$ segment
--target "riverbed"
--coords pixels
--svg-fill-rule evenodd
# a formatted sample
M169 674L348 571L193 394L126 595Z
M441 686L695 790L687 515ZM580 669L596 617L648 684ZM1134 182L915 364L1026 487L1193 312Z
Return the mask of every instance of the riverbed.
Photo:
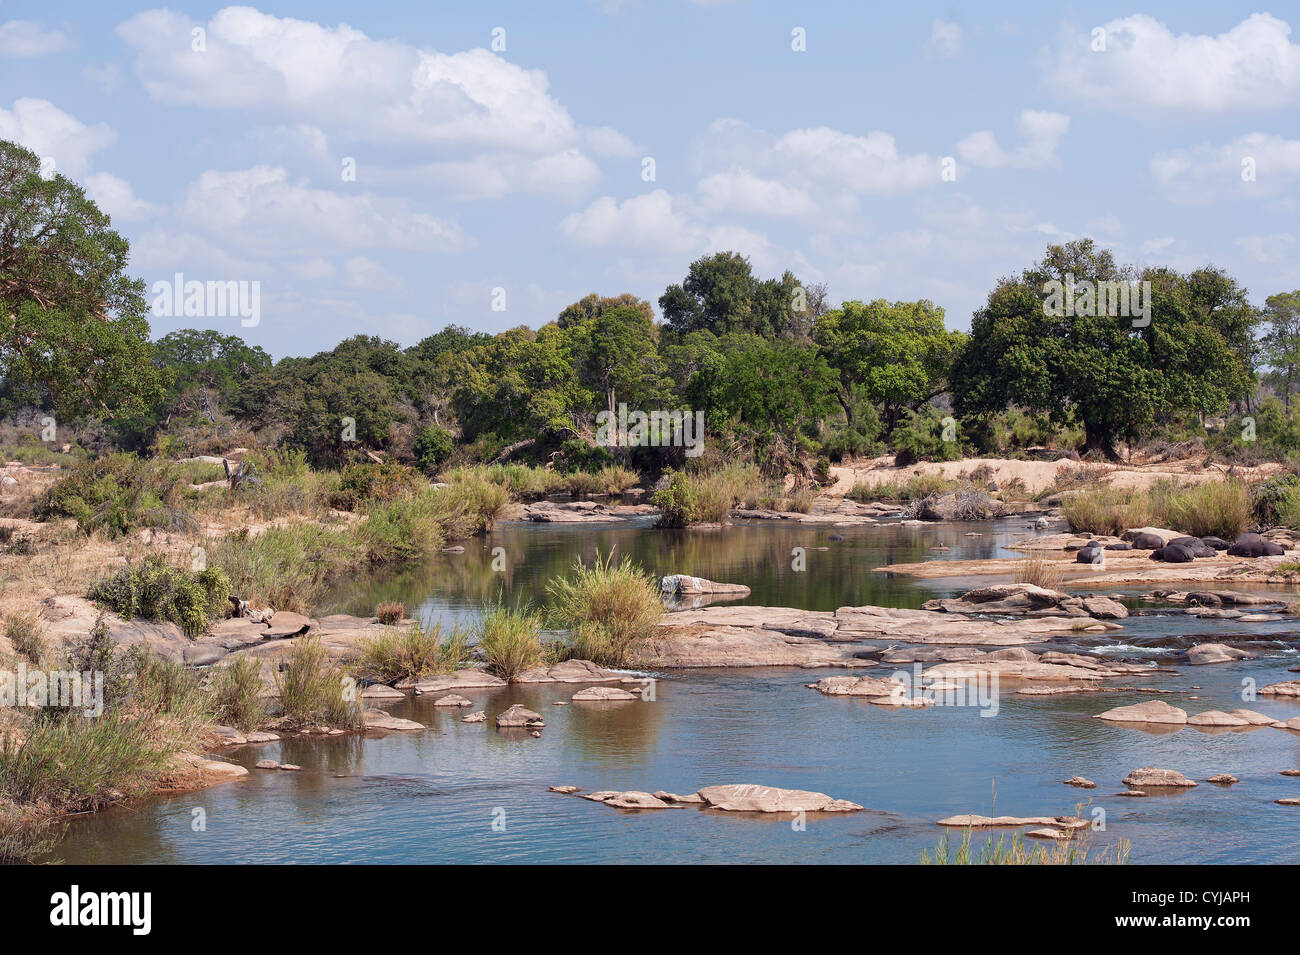
M993 717L974 707L886 708L859 699L826 697L804 686L836 670L763 668L658 672L653 701L555 706L577 688L551 684L462 691L491 717L515 702L537 710L547 721L540 736L459 721L465 711L435 708L430 697L411 698L388 709L429 726L425 732L380 737L305 738L232 750L228 757L248 767L265 758L301 765L301 773L253 770L249 778L196 793L139 802L72 819L56 854L68 863L425 863L518 862L914 863L945 834L935 820L958 813L1052 815L1080 813L1105 824L1090 837L1096 853L1127 839L1133 863L1287 863L1300 851L1300 808L1274 805L1276 798L1300 795L1300 779L1278 774L1300 766L1300 736L1278 729L1143 731L1090 718L1105 709L1154 697L1128 693L1026 698L1004 693ZM656 575L681 572L751 586L748 604L830 610L850 604L912 607L992 580L914 579L871 572L883 563L1018 556L1006 546L1027 530L1023 518L994 523L825 527L759 521L715 530L659 531L642 519L611 525L505 524L467 549L400 576L352 582L335 596L336 609L365 614L380 600L401 600L426 622L470 623L486 601L541 605L548 581L599 552L629 556ZM1098 649L1132 662L1164 661L1179 645L1249 632L1260 658L1213 666L1185 666L1150 683L1176 693L1157 697L1192 712L1245 706L1285 720L1300 714L1300 703L1264 698L1243 702L1243 679L1262 685L1292 678L1300 635L1293 620L1249 624L1163 613L1131 617L1106 638L1057 638L1051 646ZM818 790L868 807L861 813L809 817L803 828L783 814L768 818L686 808L631 813L548 791L548 786L686 792L724 782ZM1149 765L1178 769L1201 784L1194 789L1140 799L1118 797L1125 773ZM1242 780L1230 789L1202 781L1224 771ZM1077 774L1098 782L1094 791L1061 784ZM1115 592L1136 608L1141 588Z

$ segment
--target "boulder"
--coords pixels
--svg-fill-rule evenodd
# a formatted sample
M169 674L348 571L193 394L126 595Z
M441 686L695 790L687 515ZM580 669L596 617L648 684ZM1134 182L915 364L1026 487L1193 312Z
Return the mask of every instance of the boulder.
M739 597L747 596L752 592L748 586L737 584L715 582L704 578L681 574L664 576L661 580L661 591L665 594L684 596L704 594L727 594Z
M466 716L461 719L461 722L466 723L476 723L485 722L487 718L485 711L477 711Z
M1264 686L1257 691L1260 696L1270 696L1286 698L1300 698L1300 680L1293 680Z
M1274 726L1279 722L1273 718L1249 709L1241 708L1230 711L1232 715L1245 720L1250 726Z
M1122 780L1124 784L1142 789L1161 788L1189 788L1196 787L1197 783L1189 779L1181 773L1174 770L1151 767L1142 767L1131 772Z
M266 770L278 770L280 766L278 761L270 759L264 759L256 762L254 768Z
M835 799L823 793L767 787L751 784L708 786L699 790L698 794L708 808L726 811L774 813L860 811L863 807L845 800Z
M1064 784L1080 788L1091 789L1096 788L1096 783L1081 776L1075 776L1064 781Z
M1189 716L1186 725L1210 727L1245 728L1253 726L1249 721L1241 717L1218 710L1211 710Z
M465 697L458 694L452 693L435 700L433 705L437 707L468 707L473 705L472 701Z
M571 697L573 702L603 702L636 700L638 695L617 687L601 686L596 686L580 690Z
M1140 723L1171 725L1185 725L1188 719L1186 711L1159 700L1152 700L1144 702L1115 708L1096 715L1095 718L1113 722Z
M549 787L549 791L564 794L571 794L578 791L579 787L568 785L554 785Z
M1222 773L1209 777L1206 781L1212 783L1224 785L1232 785L1239 782L1239 778L1227 773Z
M387 731L412 731L426 729L424 725L412 720L397 717L378 709L370 708L363 711L363 723L366 730Z
M1286 552L1281 546L1255 533L1243 533L1237 537L1227 551L1230 556L1253 558L1268 556L1281 556Z
M362 689L359 695L362 700L405 700L406 694L389 686L377 683L368 685Z
M1190 647L1187 651L1188 663L1192 665L1204 665L1222 663L1237 660L1254 658L1255 654L1220 643L1205 643Z
M401 681L397 684L398 688L412 688L417 695L431 693L440 693L450 690L490 688L507 686L506 682L485 670L477 668L466 668L453 673L422 680Z
M286 639L306 633L318 625L317 621L300 614L288 611L276 611L271 618L265 630L265 639Z
M587 660L571 659L549 667L535 667L521 672L512 679L511 683L585 683L616 682L622 679L623 675L603 668Z
M544 727L544 720L539 714L519 704L514 704L496 718L496 725L500 728L509 728L522 727L531 729Z
M867 676L858 677L850 676L831 676L806 685L828 696L849 696L873 698L890 696L903 688L901 683L892 679L878 679Z

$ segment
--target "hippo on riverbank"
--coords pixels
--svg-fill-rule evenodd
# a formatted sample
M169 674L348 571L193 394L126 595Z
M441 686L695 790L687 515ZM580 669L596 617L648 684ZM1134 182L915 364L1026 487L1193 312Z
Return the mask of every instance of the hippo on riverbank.
M1228 550L1231 544L1224 539L1214 536L1205 536L1200 538L1201 541L1212 548L1216 551Z
M1265 556L1282 556L1285 552L1281 546L1254 533L1242 533L1226 551L1231 556L1254 558Z
M1173 563L1185 563L1193 561L1196 556L1186 545L1171 543L1152 552L1149 559Z
M1104 562L1104 554L1101 546L1097 541L1093 541L1076 551L1076 563L1095 564Z
M1134 536L1131 542L1133 549L1158 550L1164 547L1165 543L1163 539L1157 535L1143 532Z
M1216 553L1213 547L1205 543L1200 539L1195 537L1185 536L1176 538L1168 543L1184 547L1192 553L1194 557L1198 558L1213 557Z

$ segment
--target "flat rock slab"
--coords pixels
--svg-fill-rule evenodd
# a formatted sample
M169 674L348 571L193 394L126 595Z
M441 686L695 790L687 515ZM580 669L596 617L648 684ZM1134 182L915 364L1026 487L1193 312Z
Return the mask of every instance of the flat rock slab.
M1271 696L1285 698L1300 698L1300 680L1295 680L1264 686L1258 690L1258 694L1264 696Z
M1245 718L1221 711L1211 710L1189 716L1186 723L1190 726L1240 728L1257 728L1259 724L1255 724Z
M850 676L830 676L805 686L829 696L841 696L875 698L889 697L902 691L904 687L899 681L892 679L878 679L867 676L858 677Z
M406 694L389 686L382 684L370 684L360 691L360 698L368 700L402 700L406 698Z
M524 670L512 679L511 683L592 683L620 681L626 675L617 673L601 667L588 660L571 659L550 667L537 667Z
M764 666L805 667L870 667L876 664L857 655L878 650L875 645L834 644L814 638L794 636L758 627L710 626L677 626L661 628L660 635L647 641L640 654L640 664L650 668L739 667Z
M571 697L573 702L603 702L630 701L638 699L638 695L617 687L597 686L580 690Z
M1188 719L1186 711L1159 700L1153 700L1115 708L1096 715L1095 718L1113 722L1134 723L1147 723L1167 725L1185 725Z
M735 784L705 787L697 791L705 807L725 811L774 813L801 812L848 812L863 810L862 806L845 800L833 798L823 793L761 786L753 784Z
M424 725L412 720L396 717L381 710L370 708L363 712L363 724L367 730L390 731L413 731L426 729Z
M1220 643L1205 643L1193 646L1187 650L1188 664L1193 665L1204 665L1222 663L1245 659L1253 659L1256 655L1246 651Z
M723 594L741 597L750 595L751 589L744 585L711 581L705 578L682 574L666 575L661 580L661 591L666 594L685 596L712 594Z
M1131 772L1121 780L1124 784L1144 790L1154 788L1191 788L1196 787L1197 783L1176 770L1164 769L1152 767L1142 767Z
M1056 829L1071 830L1083 828L1089 825L1089 821L1076 817L1061 816L1053 817L1036 816L1032 817L1000 816L994 817L976 814L965 814L947 817L938 821L938 825L957 828L1017 828L1027 826L1041 826Z
M417 681L410 681L409 686L418 695L430 693L440 693L450 690L478 689L502 687L507 685L505 681L483 669L470 668L459 670L454 673ZM396 685L401 688L405 685L405 681Z
M432 703L436 707L468 707L473 705L471 700L458 694L453 693L439 698Z

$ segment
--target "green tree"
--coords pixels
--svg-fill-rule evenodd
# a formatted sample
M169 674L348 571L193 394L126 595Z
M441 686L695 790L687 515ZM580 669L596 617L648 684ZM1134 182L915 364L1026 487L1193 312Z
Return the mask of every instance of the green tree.
M1273 378L1281 394L1286 411L1290 412L1290 398L1300 374L1300 290L1287 293L1280 293L1266 298L1262 318L1266 330L1262 339L1263 359L1273 370Z
M737 332L749 332L768 338L795 335L807 322L801 322L801 316L810 310L809 296L791 272L785 272L781 278L761 281L755 278L748 260L735 252L719 252L692 262L683 283L669 286L658 301L670 331L681 334L704 330L720 335Z
M877 406L886 436L893 431L905 410L913 411L948 390L948 376L955 356L962 346L964 335L945 329L943 310L926 301L889 303L883 300L868 302L850 301L818 318L813 328L813 338L840 379L836 395L845 413L848 428L854 425L854 399L860 395Z
M619 401L644 410L660 398L661 386L655 325L645 310L633 306L621 305L600 311L596 316L579 324L572 324L566 331L579 380L583 387L603 398L605 411L615 420Z
M111 228L110 221L75 183L61 175L43 179L37 155L11 142L0 141L0 371L6 379L37 384L46 390L53 406L64 414L114 417L144 414L160 398L162 374L153 363L143 281L127 276L128 242Z

